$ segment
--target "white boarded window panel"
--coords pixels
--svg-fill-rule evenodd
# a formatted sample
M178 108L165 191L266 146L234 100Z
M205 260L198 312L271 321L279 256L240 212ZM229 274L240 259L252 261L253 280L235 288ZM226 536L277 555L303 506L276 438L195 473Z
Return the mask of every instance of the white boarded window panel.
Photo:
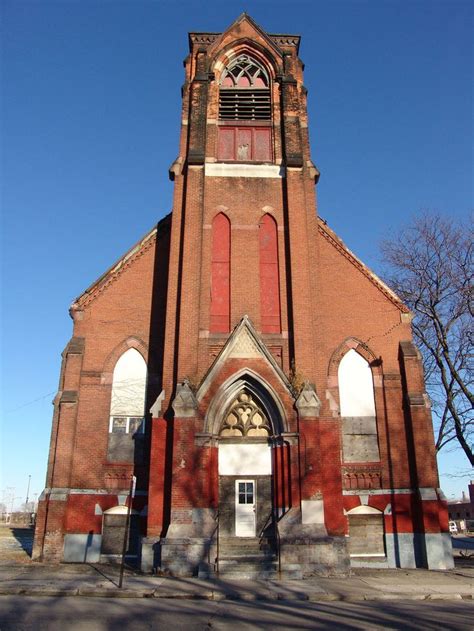
M236 443L224 444L219 444L219 455L218 459L219 471L219 475L270 475L272 471L271 460L271 449L269 445L263 444L234 444Z
M146 389L147 369L145 361L142 356L137 350L132 348L128 350L120 357L115 366L113 374L112 394L111 401L111 416L132 416L143 417L145 408L145 395Z
M375 408L372 373L370 367L367 361L359 354L355 350L351 349L343 358L340 364L338 374L340 401L340 414L344 417L375 417Z

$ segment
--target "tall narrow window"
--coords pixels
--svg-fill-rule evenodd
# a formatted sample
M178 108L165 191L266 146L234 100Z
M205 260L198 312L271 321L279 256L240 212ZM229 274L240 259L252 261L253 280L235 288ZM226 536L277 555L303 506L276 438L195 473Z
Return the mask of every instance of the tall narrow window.
M342 419L343 441L344 462L366 462L379 461L379 454L375 404L372 371L367 361L352 348L346 354L340 363L338 372L340 403L340 412Z
M266 214L261 220L259 232L260 268L260 298L261 324L262 332L267 333L280 333L281 329L279 282L278 251L277 224L270 215Z
M255 60L246 55L240 55L227 66L221 77L219 97L219 128L218 159L234 161L271 161L272 157L271 128L271 102L270 81L267 71Z
M230 328L230 223L228 218L224 214L220 213L214 217L212 225L211 279L210 332L229 332Z
M146 364L141 354L135 348L130 348L120 357L115 366L113 376L110 417L110 432L126 434L144 433L144 417L147 371Z

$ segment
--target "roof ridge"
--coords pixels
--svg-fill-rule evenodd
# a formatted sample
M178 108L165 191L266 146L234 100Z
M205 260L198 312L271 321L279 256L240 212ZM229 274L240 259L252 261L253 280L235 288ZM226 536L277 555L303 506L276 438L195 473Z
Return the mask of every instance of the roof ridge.
M122 272L130 266L138 257L143 255L154 243L159 230L170 217L171 212L162 219L124 254L78 296L72 303L70 307L70 313L81 309L87 305L106 289L106 288L120 276Z
M404 313L410 313L410 310L393 290L374 272L353 253L334 230L330 228L325 220L318 216L318 231L361 272L373 284L396 306Z

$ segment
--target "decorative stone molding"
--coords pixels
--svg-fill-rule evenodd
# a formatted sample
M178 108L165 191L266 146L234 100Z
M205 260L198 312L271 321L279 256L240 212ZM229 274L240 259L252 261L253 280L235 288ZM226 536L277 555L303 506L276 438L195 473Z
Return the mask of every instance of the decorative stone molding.
M300 418L315 418L319 417L321 402L316 393L314 385L307 382L305 382L295 404L299 414Z
M343 483L343 488L346 490L352 490L357 489L366 491L373 489L380 489L382 485L381 472L380 464L376 463L372 464L368 463L362 464L348 465L346 464L342 466Z
M184 379L183 383L177 385L176 395L172 403L172 407L177 418L190 418L195 417L198 406L195 396L189 384L188 380Z

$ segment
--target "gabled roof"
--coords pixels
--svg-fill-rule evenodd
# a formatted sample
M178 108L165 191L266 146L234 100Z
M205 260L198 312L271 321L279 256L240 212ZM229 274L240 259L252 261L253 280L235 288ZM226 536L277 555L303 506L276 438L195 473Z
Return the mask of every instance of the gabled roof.
M354 254L331 228L327 224L321 217L318 217L318 230L321 235L337 250L347 259L381 292L403 313L410 313L410 309L406 306L394 291Z
M291 385L287 377L278 363L261 339L248 316L244 315L237 326L234 329L226 341L224 346L210 367L198 389L197 396L198 400L202 399L215 376L227 359L236 358L259 358L265 360L271 367L282 384L291 394Z
M159 223L134 245L119 259L81 294L73 301L70 308L70 312L81 309L89 303L122 274L138 257L143 255L156 241L158 232L170 221L171 213L168 213Z
M205 45L214 45L215 42L221 39L236 26L240 24L244 21L248 22L259 35L264 38L278 55L283 54L279 46L295 46L297 55L299 51L300 36L295 34L271 34L266 32L244 11L223 33L209 32L189 32L189 44L191 50L193 42Z
M275 52L277 55L281 56L282 52L280 48L273 42L271 38L247 13L244 12L238 16L238 17L221 35L220 39L223 39L227 34L233 30L242 23L247 22L256 33L262 37Z

